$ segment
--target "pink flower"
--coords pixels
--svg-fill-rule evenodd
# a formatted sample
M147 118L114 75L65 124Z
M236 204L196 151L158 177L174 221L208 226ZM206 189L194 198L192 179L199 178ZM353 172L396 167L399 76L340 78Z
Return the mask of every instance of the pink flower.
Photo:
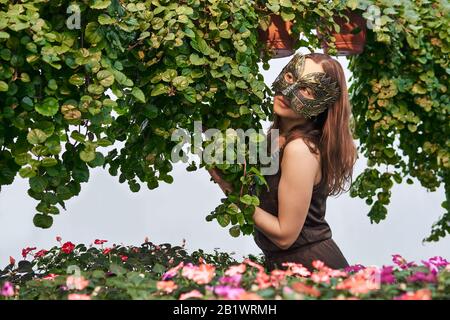
M11 297L15 295L15 293L14 289L13 284L9 282L5 282L1 290L1 295L5 297Z
M41 279L45 280L53 280L59 275L51 273L46 276Z
M431 258L427 261L422 261L423 264L428 267L428 268L433 274L437 274L439 270L440 267L445 267L449 264L447 260L439 256L434 256L436 257Z
M240 263L242 264L230 266L225 272L225 275L228 276L233 276L237 274L241 274L245 272L246 270L246 266L244 263Z
M23 258L26 258L29 253L37 249L35 248L37 247L28 247L23 249L22 250L22 254Z
M242 276L241 274L237 274L231 277L223 276L219 278L219 283L222 284L226 284L234 286L238 286L240 283Z
M37 258L39 258L45 256L48 252L49 251L42 249L44 250L41 250L35 253L34 257Z
M397 265L402 269L406 269L413 266L415 266L417 265L413 262L407 262L401 255L397 254L391 256L394 258L392 258L393 262Z
M68 300L91 300L91 296L86 294L77 294L73 293L68 295Z
M176 290L178 286L176 285L174 281L170 280L166 281L158 281L157 284L157 289L164 292L169 294Z
M396 300L431 300L432 298L431 290L427 289L420 289L414 292L408 292L403 294L398 297L394 298Z
M62 240L63 239L59 236L57 236L56 239L57 242L61 242Z
M197 290L195 289L186 293L182 293L179 298L179 300L184 300L192 298L202 298L203 296L204 295Z
M259 272L265 272L263 266L259 264L254 262L251 260L247 258L245 259L244 259L243 263L245 263L249 265L250 266L257 268Z
M272 284L270 276L263 271L258 271L257 275L256 276L255 281L259 289L264 289L269 288Z
M12 256L9 257L10 265L15 265L16 261Z
M365 294L371 291L380 289L380 281L378 280L379 272L378 268L374 267L366 267L368 268L358 271L356 274L352 275L338 284L336 287L337 290L347 290L354 295L359 294Z
M94 242L94 244L98 245L102 245L107 242L109 241L105 240L96 239Z
M66 285L69 290L83 290L88 286L89 282L90 281L86 279L82 276L68 276L66 280Z
M312 262L312 266L317 270L311 276L311 278L314 282L319 283L329 283L331 278L345 277L348 275L347 272L335 269L330 268L323 263L323 262L319 260L316 260Z
M320 290L312 286L307 285L301 282L296 282L291 285L293 290L298 293L304 294L318 298L321 294ZM289 287L284 287L287 288Z
M248 292L244 291L238 295L237 300L265 300L262 297L257 294L252 292Z
M310 277L313 282L318 283L324 283L328 284L330 281L330 277L327 272L321 271L316 272L312 273L311 277Z
M102 251L103 255L108 255L112 250L112 248L106 248Z
M270 272L270 279L271 285L275 287L279 287L281 283L286 277L291 275L290 271L288 269L287 271L278 269L275 269Z
M198 284L206 284L210 282L215 275L215 266L214 266L210 264L206 264L204 263L199 266L195 266L191 263L188 263L190 264L184 266L182 270L182 276L188 279L192 280Z
M314 260L312 263L313 268L318 269L316 270L320 270L324 268L325 266L324 262L323 262L320 260Z
M311 272L301 264L297 263L289 262L285 262L281 265L288 267L288 269L293 275L297 275L303 277L309 277L311 274Z
M233 300L239 298L237 297L246 291L242 288L237 288L225 285L214 286L214 293L221 297L225 298L226 299L231 299Z
M124 262L126 262L128 260L128 256L123 255L119 256L121 257L121 261Z
M164 273L162 277L162 280L166 280L174 277L178 272L184 265L184 262L180 262L177 266L173 267Z
M67 242L62 245L61 251L67 254L69 254L74 250L75 246L72 242Z

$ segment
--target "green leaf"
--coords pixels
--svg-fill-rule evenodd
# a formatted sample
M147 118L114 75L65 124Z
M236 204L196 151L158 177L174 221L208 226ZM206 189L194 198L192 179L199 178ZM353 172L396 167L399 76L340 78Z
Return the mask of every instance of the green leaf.
M280 5L284 7L290 8L292 7L292 3L291 0L280 0Z
M27 141L31 144L35 145L36 144L40 144L46 141L47 137L47 135L42 130L38 129L33 129L29 131L27 135Z
M59 104L57 99L55 98L50 97L45 99L42 103L35 106L35 110L42 115L50 117L54 116L57 113L59 109Z
M58 162L57 159L50 157L46 157L41 160L41 165L44 167L51 167L57 165Z
M43 177L40 176L36 176L29 179L30 188L34 191L39 193L43 192L46 188L48 184L48 180Z
M109 87L113 84L115 80L114 76L110 71L106 70L103 70L97 73L97 78L102 86L105 87Z
M23 178L30 178L36 176L36 171L32 168L28 166L28 167L21 168L19 171L19 175Z
M179 15L192 15L194 12L192 8L183 5L176 8L176 13Z
M90 7L94 9L105 9L111 4L111 0L91 0L90 3L91 1Z
M0 39L9 39L10 35L6 32L2 31L0 31Z
M178 91L182 91L188 87L189 85L189 80L187 77L181 76L177 76L179 77L174 78L172 82L175 87Z
M230 215L226 214L222 214L217 216L217 220L221 227L225 227L229 224L231 220Z
M81 183L84 182L88 182L89 178L89 170L87 166L85 165L83 166L79 165L73 169L72 175L74 180L77 182Z
M86 26L85 33L85 37L88 42L92 44L96 44L103 40L103 36L99 24L95 22L91 22Z
M191 54L189 58L190 62L194 65L202 65L206 63L206 59L205 59L197 54L193 53L194 54Z
M233 237L239 237L240 233L240 229L239 225L238 225L231 227L229 230L229 234Z
M245 204L248 205L260 206L259 205L259 200L257 196L252 196L247 194L240 198L240 201Z
M89 162L95 159L96 155L95 156L95 151L91 150L88 151L84 150L79 153L80 159L84 161L85 162Z
M140 102L145 103L146 101L145 95L141 89L137 87L133 87L131 94Z
M168 93L168 87L161 83L158 83L151 92L151 96L157 96L166 93Z
M80 86L85 84L85 79L84 75L80 74L73 74L69 79L69 83L78 86Z
M113 18L106 14L100 14L98 18L98 22L102 25L110 25L116 23L117 20L114 18Z
M36 214L33 219L33 222L35 226L40 228L47 229L51 227L53 223L53 219L51 216L42 214Z
M6 82L2 81L0 81L0 92L7 92L9 88L9 86Z

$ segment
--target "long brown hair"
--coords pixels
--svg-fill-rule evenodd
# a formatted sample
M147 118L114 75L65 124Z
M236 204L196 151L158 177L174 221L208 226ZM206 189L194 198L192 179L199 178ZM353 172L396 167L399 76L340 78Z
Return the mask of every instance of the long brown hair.
M344 72L339 62L327 54L317 53L310 53L307 57L320 64L327 75L331 77L333 81L338 81L341 90L339 99L323 112L309 120L304 124L294 126L286 135L286 140L284 146L291 140L301 137L305 142L312 153L318 154L317 147L320 151L321 159L322 180L320 184L326 183L328 196L336 196L345 191L345 185L348 181L350 187L352 180L353 167L357 158L357 150L353 140L350 125L351 107ZM273 116L273 123L269 130L268 136L270 142L270 133L272 129L279 129L280 125L280 117L274 113Z

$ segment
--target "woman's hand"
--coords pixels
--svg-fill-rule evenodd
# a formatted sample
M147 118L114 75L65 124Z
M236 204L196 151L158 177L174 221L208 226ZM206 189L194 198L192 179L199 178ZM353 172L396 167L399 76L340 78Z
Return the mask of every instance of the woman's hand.
M220 187L225 194L226 196L229 192L230 194L233 190L232 184L229 182L224 180L221 175L219 170L216 168L212 168L214 169L207 169L207 170L210 174L212 178Z

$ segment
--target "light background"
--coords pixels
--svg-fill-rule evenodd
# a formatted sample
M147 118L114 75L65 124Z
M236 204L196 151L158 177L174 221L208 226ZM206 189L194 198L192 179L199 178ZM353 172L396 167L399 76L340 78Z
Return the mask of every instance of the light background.
M31 246L47 249L56 244L55 236L60 236L66 241L89 243L98 238L110 240L107 244L140 245L147 236L153 243L168 243L179 245L186 239L186 249L190 251L201 248L210 253L216 248L222 251L233 252L238 259L249 253L261 254L251 236L231 237L226 229L220 227L216 221L206 223L205 218L219 203L223 195L219 187L210 181L209 175L204 169L193 172L187 172L183 163L174 164L174 183L170 185L163 183L155 190L148 190L144 184L139 193L132 193L126 183L120 184L117 177L110 176L107 171L100 168L91 171L90 181L82 185L81 195L66 202L67 211L55 217L53 228L45 230L34 227L32 221L37 203L27 195L28 182L18 176L13 185L3 187L0 196L0 269L6 265L10 255L19 260L22 247ZM394 186L386 220L377 225L371 224L367 215L369 208L362 199L352 198L346 193L338 197L328 197L326 218L333 230L333 237L351 264L357 263L382 265L391 263L391 254L401 253L407 259L416 261L437 255L450 258L450 237L435 243L422 244L422 239L429 234L432 223L437 220L444 210L440 205L444 198L443 186L436 192L428 192L416 180L414 185L403 184ZM271 68L266 71L259 67L269 86L290 58L271 59ZM354 179L366 168L366 160L361 154L354 169ZM347 82L350 77L346 57L338 57L339 61L345 69Z

